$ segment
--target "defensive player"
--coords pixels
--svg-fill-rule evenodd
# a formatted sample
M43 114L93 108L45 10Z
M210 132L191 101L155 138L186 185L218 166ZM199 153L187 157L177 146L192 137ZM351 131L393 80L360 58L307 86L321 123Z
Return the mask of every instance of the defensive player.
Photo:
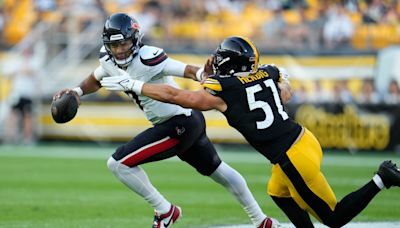
M296 227L313 227L308 212L313 215L324 224L330 227L340 227L344 225L361 212L378 192L385 187L400 186L400 170L390 161L384 161L372 179L358 190L347 195L339 203L320 169L323 154L320 144L311 132L291 119L285 111L283 104L290 96L289 84L284 73L272 65L263 65L258 67L259 54L255 46L247 39L240 37L231 37L224 40L213 55L213 61L214 75L206 80L204 84L205 90L195 91L180 90L167 85L155 85L134 80L122 81L126 76L122 75L105 79L100 83L105 87L112 90L129 90L165 102L175 103L182 106L203 110L216 109L223 113L231 126L238 130L254 148L267 158L273 165L271 178L268 185L268 193L289 218Z
M137 96L130 91L126 91L137 103L143 110L147 118L154 126L146 130L125 144L120 146L110 158L107 163L108 167L118 179L146 200L155 210L153 228L170 227L182 214L181 209L167 201L156 189L151 183L143 169L138 165L168 158L176 155L182 160L194 167L200 173L210 177L215 181L225 187L240 203L256 227L276 227L280 224L275 220L266 217L250 192L244 179L237 171L221 161L214 147L207 137L205 130L205 121L201 112L180 107L180 106L157 101L142 95ZM203 73L198 67L188 65L168 57L162 49L142 44L137 21L125 14L118 13L109 17L105 23L102 37L104 45L100 52L100 66L76 88L72 90L66 89L56 94L53 99L58 99L63 93L73 92L80 96L94 92L101 88L99 81L107 77L124 72L132 78L155 84L167 84L177 88L177 86L170 75L185 77L200 80Z

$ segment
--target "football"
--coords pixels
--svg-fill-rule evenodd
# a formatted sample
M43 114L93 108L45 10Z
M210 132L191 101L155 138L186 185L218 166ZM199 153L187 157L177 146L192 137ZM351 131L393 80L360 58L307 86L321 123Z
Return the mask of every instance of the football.
M78 99L75 94L71 92L72 93L65 93L58 99L53 101L51 105L51 113L53 118L56 123L64 123L68 122L73 119L76 115L79 107Z

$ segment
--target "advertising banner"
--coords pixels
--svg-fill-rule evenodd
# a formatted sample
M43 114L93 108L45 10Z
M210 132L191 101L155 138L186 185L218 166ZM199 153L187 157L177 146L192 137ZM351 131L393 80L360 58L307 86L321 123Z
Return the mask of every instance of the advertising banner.
M294 105L288 106L289 114L297 121L314 133L323 148L336 149L361 150L394 150L400 143L400 135L398 131L399 127L400 108L395 105L376 105L332 104L320 104L316 105L310 104L304 104L302 105Z

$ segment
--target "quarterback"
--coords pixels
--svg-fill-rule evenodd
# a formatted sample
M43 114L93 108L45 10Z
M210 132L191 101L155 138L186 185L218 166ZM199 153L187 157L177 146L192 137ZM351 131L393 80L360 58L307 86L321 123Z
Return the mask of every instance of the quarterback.
M206 134L204 117L201 112L173 104L158 101L141 94L137 95L129 89L122 89L137 103L153 126L135 137L130 141L118 147L108 160L107 166L119 180L149 203L155 210L153 228L169 227L181 217L182 213L181 208L171 203L163 197L151 183L145 172L139 165L165 159L176 156L193 167L201 174L210 177L229 191L241 205L250 218L255 227L276 227L280 224L276 220L269 218L264 214L248 188L245 180L239 173L221 160ZM101 49L99 59L100 65L77 87L73 89L65 89L54 95L53 100L57 99L64 93L74 93L77 97L95 92L101 88L100 81L115 75L125 74L129 77L118 85L129 87L129 79L141 81L152 84L166 84L174 88L178 88L171 75L189 78L200 81L204 74L204 70L194 66L188 65L168 57L164 50L159 48L142 44L137 21L126 14L118 13L112 15L106 20L103 31L102 40L104 45Z
M216 109L223 113L231 126L238 130L251 145L272 163L272 175L268 184L268 193L296 227L313 227L309 214L311 214L324 224L330 227L341 227L346 224L363 210L368 204L382 189L400 185L400 172L396 165L390 161L385 161L380 165L376 174L362 187L346 196L338 202L333 191L320 169L323 154L320 144L311 132L290 118L286 112L283 105L291 96L289 83L286 75L283 71L272 65L258 65L259 54L253 43L246 38L238 37L229 37L222 42L214 54L212 64L214 74L205 81L203 85L205 89L198 91L181 90L165 85L157 85L130 80L130 91L162 101L178 104L182 106L203 110ZM116 85L127 77L123 75L103 79L100 84L109 89L117 89Z

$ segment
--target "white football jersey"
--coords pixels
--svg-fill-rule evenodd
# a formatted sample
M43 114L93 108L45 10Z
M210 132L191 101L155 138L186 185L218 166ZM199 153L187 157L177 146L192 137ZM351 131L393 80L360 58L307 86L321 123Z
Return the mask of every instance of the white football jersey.
M168 64L175 64L177 61L168 61L169 59L162 49L155 47L145 45L140 48L138 53L127 67L126 72L133 78L148 83L163 84L167 84L174 87L179 88L170 73L165 70ZM187 116L191 116L191 109L182 108L182 107L174 104L164 103L139 94L138 99L147 119L154 124L162 123L174 116L183 114ZM94 74L97 80L100 81L104 77L121 75L118 71L119 67L111 60L104 47L100 51L100 59L99 57L100 66L95 70ZM182 75L173 75L176 76L183 76L183 71L181 72L175 72ZM170 69L174 67L167 67Z

